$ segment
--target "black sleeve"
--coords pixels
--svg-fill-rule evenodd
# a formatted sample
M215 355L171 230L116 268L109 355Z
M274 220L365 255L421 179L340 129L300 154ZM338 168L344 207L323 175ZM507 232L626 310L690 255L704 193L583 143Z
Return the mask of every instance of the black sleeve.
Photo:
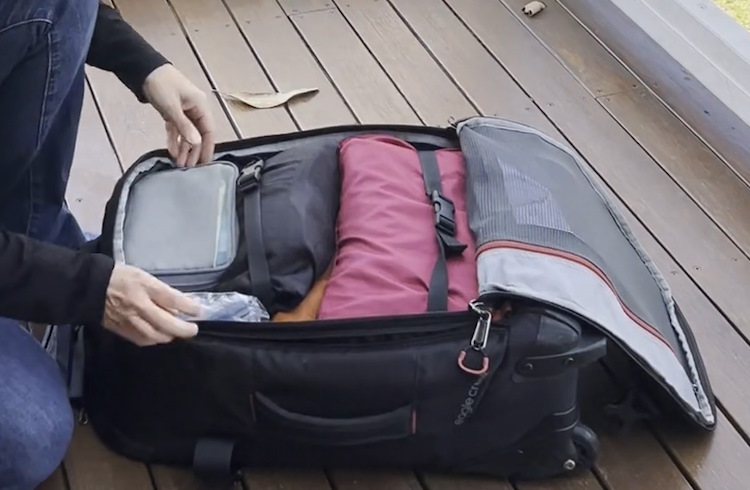
M154 69L168 63L167 59L158 52L129 25L123 19L118 11L105 4L100 3L94 30L87 58L87 64L114 73L136 96L140 102L146 102L142 89L144 80Z
M106 292L115 261L105 255L86 253L30 239L21 235L0 230L0 307L0 316L30 322L54 324L100 324L103 316Z

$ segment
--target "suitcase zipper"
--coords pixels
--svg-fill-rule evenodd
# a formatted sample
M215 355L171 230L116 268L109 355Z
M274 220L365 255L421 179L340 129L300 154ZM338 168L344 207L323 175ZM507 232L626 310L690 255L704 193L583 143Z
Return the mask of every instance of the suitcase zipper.
M472 310L465 312L452 312L352 319L325 320L290 324L264 322L260 323L242 324L231 322L199 322L199 330L198 337L209 337L232 338L239 340L302 341L307 340L340 339L351 339L361 337L373 337L387 335L418 334L440 333L450 331L465 331L476 317L476 312ZM382 324L388 322L387 327Z
M503 318L493 319L493 310L479 300L472 300L466 312L448 312L368 318L327 320L291 324L263 322L250 324L251 328L238 328L237 323L229 322L199 322L198 338L210 338L250 342L279 343L289 345L315 345L319 342L328 340L324 347L352 347L357 344L353 342L332 343L338 340L365 340L360 344L361 348L374 347L393 342L402 345L460 337L469 333L471 322L475 322L469 342L469 346L458 354L458 366L467 373L480 376L486 374L489 368L489 359L485 352L494 323L502 323ZM415 335L417 336L397 339L372 339L386 336ZM481 356L478 368L473 368L470 357ZM389 326L383 326L383 322L390 322Z

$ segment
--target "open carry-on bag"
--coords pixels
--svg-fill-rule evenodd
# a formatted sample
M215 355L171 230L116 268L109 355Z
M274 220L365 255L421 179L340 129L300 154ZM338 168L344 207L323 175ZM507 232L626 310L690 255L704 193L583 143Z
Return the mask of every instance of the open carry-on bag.
M714 400L696 343L664 280L615 209L589 177L583 165L569 149L531 127L497 118L475 117L445 128L387 125L341 126L219 144L214 162L190 169L173 168L165 150L142 155L119 180L105 211L102 236L92 245L116 260L141 267L176 288L212 301L213 315L200 320L197 337L142 349L97 326L84 326L84 407L95 432L112 450L143 462L190 466L202 477L233 476L242 468L278 466L400 468L527 479L545 478L591 467L599 452L598 436L580 420L579 374L585 367L619 352L648 379L662 399L697 428L712 430L716 421Z

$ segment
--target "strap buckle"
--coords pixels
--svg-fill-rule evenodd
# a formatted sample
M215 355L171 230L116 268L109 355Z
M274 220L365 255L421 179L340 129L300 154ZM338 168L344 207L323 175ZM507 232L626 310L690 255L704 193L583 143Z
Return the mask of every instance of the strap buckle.
M452 237L456 235L455 211L455 207L453 201L443 195L437 190L433 190L430 195L430 197L435 215L435 226L438 231L445 233Z
M259 184L260 178L264 163L263 160L258 159L254 162L244 167L240 173L237 184L240 191L244 193L252 189Z

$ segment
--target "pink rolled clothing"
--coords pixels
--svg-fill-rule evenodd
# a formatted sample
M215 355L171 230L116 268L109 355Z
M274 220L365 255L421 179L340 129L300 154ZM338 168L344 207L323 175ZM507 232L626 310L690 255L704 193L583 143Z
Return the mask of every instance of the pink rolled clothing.
M337 219L337 252L319 311L319 319L326 319L426 313L429 283L439 252L434 223L434 212L426 192L417 150L407 142L391 136L372 135L348 138L340 144L339 161L341 180L341 193L339 213ZM467 246L462 255L448 258L448 311L465 311L470 301L476 297L478 290L474 240L468 224L465 193L465 167L462 152L452 149L442 149L435 153L441 177L443 194L455 203L456 238Z

